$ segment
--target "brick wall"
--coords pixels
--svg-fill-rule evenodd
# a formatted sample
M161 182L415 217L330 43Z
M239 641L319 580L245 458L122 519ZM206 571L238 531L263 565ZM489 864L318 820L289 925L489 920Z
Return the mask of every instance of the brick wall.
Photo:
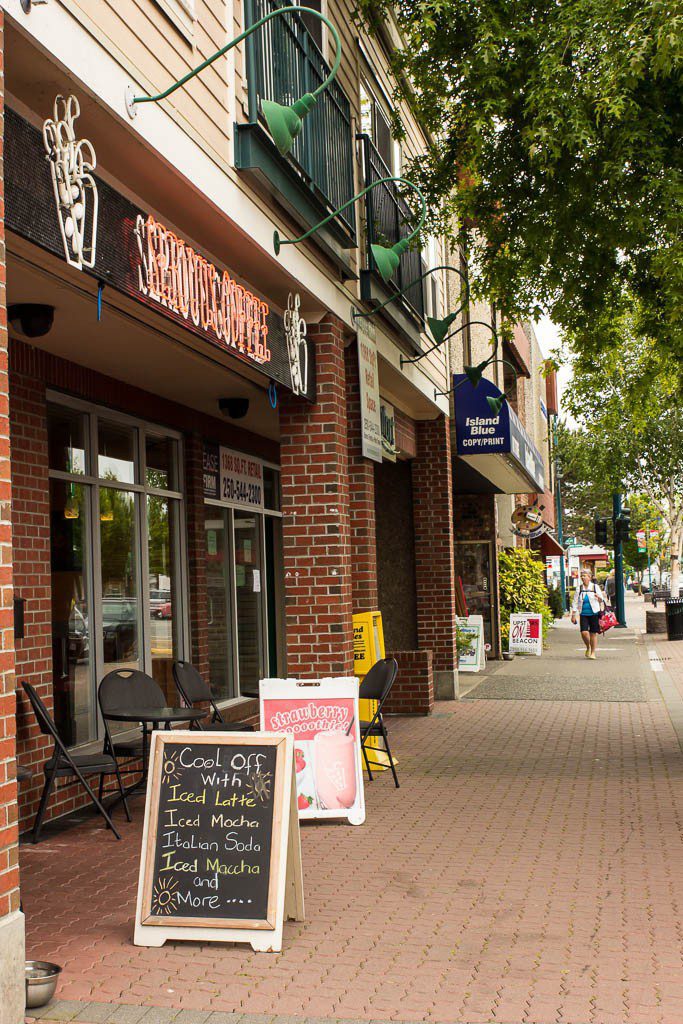
M288 676L308 678L324 675L353 674L352 602L352 566L349 515L349 481L344 342L342 323L330 314L318 325L309 325L308 336L314 345L318 394L315 406L293 395L283 396L280 403L280 453L283 523L283 555L285 574L285 607Z
M0 94L0 1017L9 1024L23 1020L24 984L23 980L24 940L23 916L20 912L17 815L15 681L13 615L12 542L9 406L8 348L6 295L6 256L4 226L4 194L2 168L2 147L4 136L4 12L0 10Z
M432 650L436 697L451 697L455 695L457 664L455 633L455 602L453 534L452 471L449 422L447 417L441 415L435 419L417 423L417 456L412 464L414 505L416 578L418 609L418 639L420 650Z
M353 613L377 610L379 605L377 576L377 562L375 516L375 463L362 456L361 439L361 408L357 345L355 341L345 349L346 405L348 452L350 537L353 565L352 580Z
M387 657L394 657L398 664L398 674L385 707L387 714L429 715L432 711L434 706L434 687L432 657L432 652L427 650L396 651L392 650L387 652Z
M33 377L12 372L10 379L10 424L12 444L13 525L13 562L16 594L25 601L25 636L16 641L16 680L30 682L51 711L53 707L51 613L50 523L46 410L44 385ZM20 764L34 772L31 780L22 784L20 804L22 828L28 826L40 795L43 782L42 764L52 751L52 743L40 733L34 715L26 698L22 692L18 699L17 721ZM58 783L49 810L50 816L74 809L75 787Z

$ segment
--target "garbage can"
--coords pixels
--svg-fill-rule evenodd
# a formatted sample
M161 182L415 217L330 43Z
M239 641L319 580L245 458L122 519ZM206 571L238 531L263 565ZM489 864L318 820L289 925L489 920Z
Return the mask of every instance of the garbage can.
M665 600L667 636L668 640L683 640L683 598L669 598Z

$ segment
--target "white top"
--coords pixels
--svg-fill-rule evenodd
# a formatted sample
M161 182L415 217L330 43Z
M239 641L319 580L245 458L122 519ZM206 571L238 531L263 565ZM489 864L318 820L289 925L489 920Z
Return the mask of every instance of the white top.
M583 602L584 595L587 594L593 614L598 613L601 609L601 602L606 604L606 596L598 584L592 581L586 588L582 582L575 592L572 607L572 612L579 612Z

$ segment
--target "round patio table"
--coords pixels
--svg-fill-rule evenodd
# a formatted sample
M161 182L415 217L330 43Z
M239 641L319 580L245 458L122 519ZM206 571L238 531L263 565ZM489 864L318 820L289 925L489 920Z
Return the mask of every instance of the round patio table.
M135 708L117 708L109 709L102 714L104 718L111 721L130 722L138 722L143 725L142 740L142 774L140 780L125 790L125 797L131 795L137 790L146 786L148 771L148 734L147 725L151 724L154 728L158 728L160 723L164 723L166 729L170 729L172 723L191 722L197 721L209 714L208 710L188 707L181 708L163 707L139 707ZM114 803L118 803L119 797Z

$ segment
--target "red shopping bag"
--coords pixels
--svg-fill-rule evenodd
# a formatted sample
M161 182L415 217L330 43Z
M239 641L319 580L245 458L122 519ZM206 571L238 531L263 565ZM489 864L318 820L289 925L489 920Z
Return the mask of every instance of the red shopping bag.
M610 609L604 609L599 616L599 622L600 632L604 634L611 628L617 624L618 620L614 612Z

